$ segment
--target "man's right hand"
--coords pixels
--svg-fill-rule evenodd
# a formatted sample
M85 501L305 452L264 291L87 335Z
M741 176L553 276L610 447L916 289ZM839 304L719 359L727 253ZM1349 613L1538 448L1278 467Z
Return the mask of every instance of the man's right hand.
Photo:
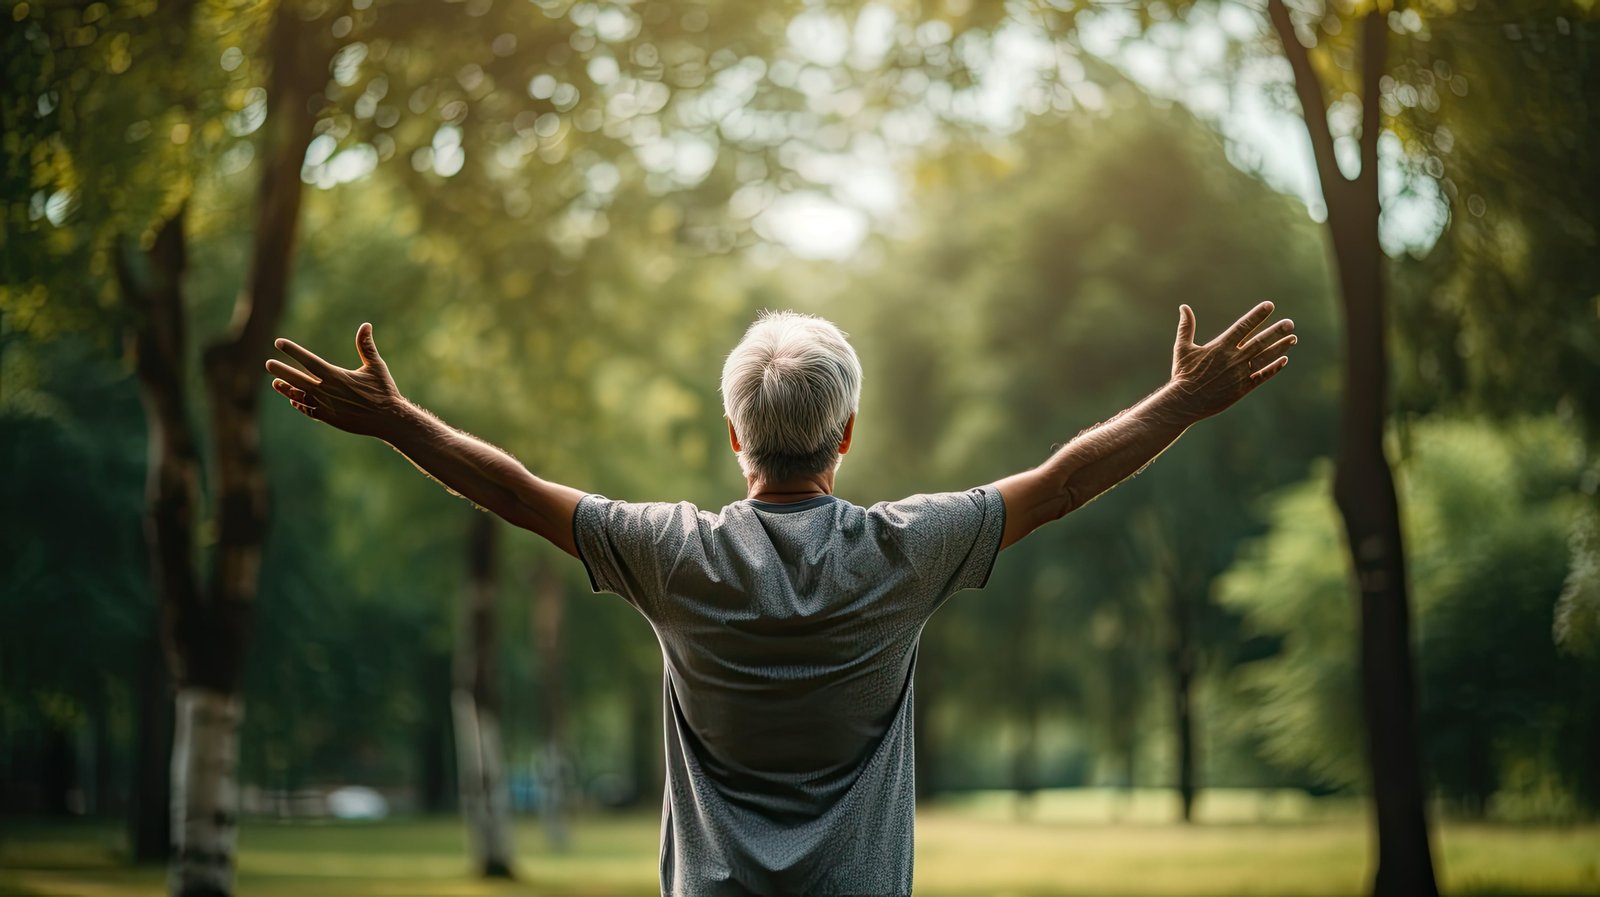
M409 404L400 394L386 365L376 349L371 323L363 323L357 332L356 345L362 364L355 370L344 369L331 364L312 352L287 339L275 340L276 347L303 365L303 370L274 359L266 362L267 371L274 375L273 388L288 399L295 408L307 416L348 432L390 440L402 424Z
M1192 309L1186 304L1181 306L1172 370L1172 381L1197 419L1217 414L1281 371L1288 364L1288 352L1297 341L1292 320L1285 318L1260 331L1255 332L1272 314L1274 307L1271 302L1262 302L1213 340L1203 345L1195 343L1196 322Z

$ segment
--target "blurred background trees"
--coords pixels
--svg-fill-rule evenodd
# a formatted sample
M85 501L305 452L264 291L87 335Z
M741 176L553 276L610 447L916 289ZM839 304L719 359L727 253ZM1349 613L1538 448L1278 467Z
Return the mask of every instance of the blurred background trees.
M1298 321L1302 347L1274 388L1189 434L1143 476L1007 553L985 593L958 597L927 627L919 669L919 790L932 795L978 789L1171 786L1175 817L1200 816L1208 786L1367 793L1351 579L1328 493L1341 398L1336 282L1317 192L1284 184L1283 164L1310 175L1310 149L1251 142L1250 98L1300 114L1265 3L630 4L349 2L5 5L0 330L0 453L6 458L0 595L0 810L133 815L135 854L165 858L172 695L157 642L164 589L142 538L150 433L192 427L173 488L194 509L176 543L201 604L236 601L250 621L227 646L226 687L243 697L237 766L243 812L293 815L300 795L351 783L377 787L397 808L438 812L464 804L460 691L492 711L505 773L481 802L546 813L556 839L572 807L654 805L661 785L659 648L624 603L590 596L578 565L509 530L482 564L482 520L383 447L314 428L275 402L259 407L261 481L250 480L265 341L281 333L349 365L355 325L372 320L403 392L453 423L509 448L542 475L616 497L724 503L742 495L715 392L722 357L760 307L827 314L851 332L868 372L858 442L841 470L840 494L860 503L996 480L1163 382L1179 301L1212 333L1261 297ZM1376 86L1375 192L1389 284L1393 411L1385 418L1410 558L1425 791L1449 814L1521 819L1591 817L1600 803L1593 688L1600 632L1600 408L1600 252L1596 252L1595 19L1587 3L1405 4L1378 13L1390 54ZM1326 93L1335 165L1358 161L1360 4L1288 4ZM241 543L261 551L254 598L204 596ZM243 482L258 530L242 542L221 522ZM246 314L276 293L282 319L252 327ZM494 595L493 625L466 625L484 595Z

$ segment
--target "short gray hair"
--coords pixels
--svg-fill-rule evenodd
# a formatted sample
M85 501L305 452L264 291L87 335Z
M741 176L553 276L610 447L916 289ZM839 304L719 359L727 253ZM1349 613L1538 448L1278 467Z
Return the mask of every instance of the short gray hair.
M835 469L846 424L859 407L862 373L857 355L840 329L822 318L788 311L762 312L727 358L720 383L725 412L742 443L738 461L746 476L758 474L772 483Z

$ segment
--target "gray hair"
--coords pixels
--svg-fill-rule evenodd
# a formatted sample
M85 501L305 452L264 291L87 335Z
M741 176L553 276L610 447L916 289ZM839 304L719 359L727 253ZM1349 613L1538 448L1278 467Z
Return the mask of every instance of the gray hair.
M842 330L822 318L788 311L762 312L727 358L720 383L725 412L742 443L738 461L746 476L757 474L772 483L833 470L839 462L838 448L850 417L858 410L862 376L860 362Z

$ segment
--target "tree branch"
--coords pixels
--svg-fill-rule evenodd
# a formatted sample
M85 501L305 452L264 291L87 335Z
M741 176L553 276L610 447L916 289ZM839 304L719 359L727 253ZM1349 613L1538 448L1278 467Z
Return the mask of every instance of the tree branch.
M1294 82L1310 137L1319 180L1325 197L1331 202L1330 195L1349 183L1338 166L1321 81L1312 66L1308 50L1299 41L1287 8L1282 0L1266 0L1269 17L1283 47L1284 54L1293 69Z
M211 362L239 359L239 367L257 375L255 359L266 354L285 309L302 197L301 168L318 116L316 100L327 80L332 47L325 35L326 23L302 20L295 5L285 4L276 13L267 45L271 63L267 93L267 123L263 132L254 241L245 282L236 299L232 321L224 335L206 350Z

